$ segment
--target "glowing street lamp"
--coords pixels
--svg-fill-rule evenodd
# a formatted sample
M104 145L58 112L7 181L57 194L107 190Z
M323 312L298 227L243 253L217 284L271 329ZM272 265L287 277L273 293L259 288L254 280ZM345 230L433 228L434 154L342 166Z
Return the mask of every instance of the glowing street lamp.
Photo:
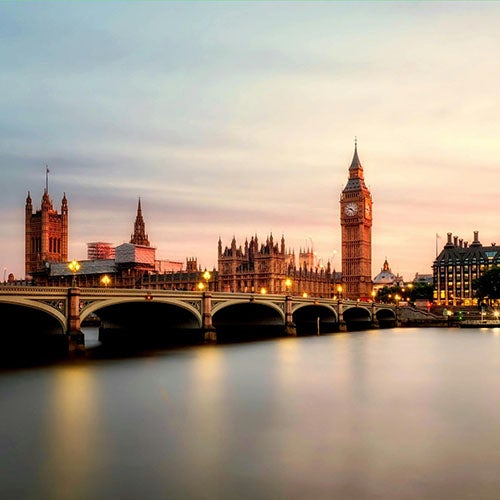
M339 300L343 298L342 297L343 288L340 284L339 286L338 284L337 289Z
M202 291L203 293L204 288L205 290L205 285L201 282L199 282L197 286L197 287L201 293Z
M101 283L106 287L110 284L111 280L109 276L108 275L104 275L101 279Z
M206 286L208 292L209 290L209 281L211 277L211 273L207 270L205 270L204 274L203 272L203 277L205 280L206 282Z
M73 274L72 287L75 288L76 288L76 274L81 267L79 263L74 258L68 265L68 267Z
M289 295L292 284L292 280L289 278L288 277L285 281L285 284L287 295L288 293Z
M373 303L375 300L376 295L376 291L374 290L373 289L371 293L372 301Z
M264 287L263 286L260 290L260 293L263 295L267 294L267 289Z

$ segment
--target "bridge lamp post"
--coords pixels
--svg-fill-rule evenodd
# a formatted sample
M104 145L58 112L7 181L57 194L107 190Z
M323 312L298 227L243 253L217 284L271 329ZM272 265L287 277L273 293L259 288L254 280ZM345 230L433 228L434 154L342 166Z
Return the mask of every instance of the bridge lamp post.
M373 289L371 293L372 301L373 302L375 302L376 295L376 291L374 290Z
M76 288L76 274L81 267L79 263L74 258L68 265L68 267L73 274L72 287L72 288Z
M206 283L206 288L208 292L209 290L209 281L211 277L211 273L207 270L205 270L205 272L203 274L203 278L205 279Z
M201 282L199 282L197 286L197 287L201 293L202 291L203 293L204 288L205 290L205 285Z
M343 287L340 285L339 284L337 288L338 296L339 300L343 299L342 298Z
M101 283L107 288L111 281L110 277L108 275L104 275L101 280Z
M288 294L289 296L292 285L292 280L289 278L288 277L285 281L285 285L287 296Z
M263 286L260 290L260 293L263 295L267 294L267 289L264 287Z

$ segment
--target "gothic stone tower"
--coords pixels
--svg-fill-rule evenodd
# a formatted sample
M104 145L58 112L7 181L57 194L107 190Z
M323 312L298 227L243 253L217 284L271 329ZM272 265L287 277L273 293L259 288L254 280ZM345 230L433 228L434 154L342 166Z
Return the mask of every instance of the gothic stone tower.
M136 219L134 225L134 232L131 236L130 243L132 244L144 246L150 246L150 243L148 239L148 236L145 231L145 223L142 214L141 201L139 197L138 203Z
M352 299L369 298L371 293L371 238L372 216L372 197L364 182L363 169L357 153L357 142L355 142L355 151L349 170L349 178L340 198L342 241L342 272L344 289L343 296Z
M68 259L68 204L65 194L63 195L60 214L54 209L48 191L48 181L46 185L42 199L41 208L34 213L33 210L32 200L29 191L26 199L25 212L25 274L29 275L35 272L43 270L46 263L51 262L66 262Z

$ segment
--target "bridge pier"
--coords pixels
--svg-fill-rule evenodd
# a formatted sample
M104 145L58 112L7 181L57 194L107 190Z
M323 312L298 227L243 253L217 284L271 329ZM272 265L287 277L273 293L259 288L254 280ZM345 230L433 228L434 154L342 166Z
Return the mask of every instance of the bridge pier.
M212 296L210 292L204 292L202 300L202 329L204 336L204 343L217 343L217 337L215 328L212 322Z
M340 332L346 332L347 330L347 326L344 320L343 313L343 304L341 299L339 299L337 304L338 316L338 327Z
M297 336L296 326L293 320L293 308L292 310L293 302L293 298L288 295L285 298L285 327L284 331L285 335L290 336Z
M70 354L81 354L85 352L85 341L83 332L81 331L80 318L80 288L70 288L68 291L68 324L67 328L68 340L68 349Z
M378 326L380 326L376 316L375 307L375 303L373 300L372 305L371 312L372 316L371 321L371 327L375 329L380 327Z

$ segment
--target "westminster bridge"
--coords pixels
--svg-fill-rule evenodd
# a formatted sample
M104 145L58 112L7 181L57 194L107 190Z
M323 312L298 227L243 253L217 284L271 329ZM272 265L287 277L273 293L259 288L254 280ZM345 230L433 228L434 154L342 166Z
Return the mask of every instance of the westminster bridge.
M69 341L70 350L83 350L85 345L84 335L80 326L90 319L98 318L100 326L100 339L120 338L124 331L138 339L144 335L154 334L161 336L175 335L179 338L196 338L200 341L213 342L224 340L229 332L241 331L252 332L267 332L271 335L317 334L376 327L391 327L397 324L397 308L393 305L344 299L316 298L267 294L169 291L137 289L35 287L3 286L0 290L0 311L4 333L10 337L25 338L28 343L35 335L64 338Z

